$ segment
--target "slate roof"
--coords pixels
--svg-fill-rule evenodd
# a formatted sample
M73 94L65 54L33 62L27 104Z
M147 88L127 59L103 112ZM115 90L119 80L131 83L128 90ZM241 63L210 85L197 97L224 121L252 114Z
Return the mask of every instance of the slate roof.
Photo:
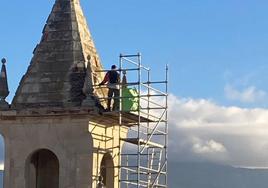
M100 83L104 74L96 70L102 70L102 66L84 16L80 4L79 0L56 0L56 1L44 27L41 40L34 50L34 54L30 64L26 73L21 80L12 103L13 108L58 107L81 106L87 95L91 97L93 101L100 97L106 96L106 90L100 88L94 89L93 85ZM97 100L94 104L98 104Z

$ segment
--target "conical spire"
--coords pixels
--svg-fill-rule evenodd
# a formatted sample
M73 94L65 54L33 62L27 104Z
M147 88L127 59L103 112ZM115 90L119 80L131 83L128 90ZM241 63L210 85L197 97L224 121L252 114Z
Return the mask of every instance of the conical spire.
M32 60L26 74L22 79L12 103L16 108L25 107L33 107L52 106L56 107L73 106L79 106L86 97L83 90L86 81L92 96L102 96L105 92L105 90L93 89L93 85L97 84L103 76L101 72L95 72L102 69L96 49L81 8L79 0L56 0L50 15L43 30L43 35L40 43L36 46ZM87 80L85 77L88 75Z
M6 98L9 94L9 92L7 78L7 73L5 63L6 63L6 59L3 58L2 61L1 59L2 65L0 79L0 109L5 109L9 108L9 104L5 101Z

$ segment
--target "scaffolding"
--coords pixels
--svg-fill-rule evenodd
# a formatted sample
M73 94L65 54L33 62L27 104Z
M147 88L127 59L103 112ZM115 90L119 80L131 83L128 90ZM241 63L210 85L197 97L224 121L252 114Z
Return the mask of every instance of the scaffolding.
M168 137L168 66L166 66L165 75L162 81L152 81L151 76L151 69L146 67L142 63L142 58L140 53L133 55L125 55L121 54L119 58L119 70L120 76L123 80L120 89L119 103L120 105L119 110L111 112L106 112L107 114L116 113L119 121L119 166L115 168L119 168L119 176L118 187L127 188L141 188L145 187L150 188L164 188L168 186L167 181ZM137 108L128 109L124 108L124 104L125 100L134 100L137 104ZM126 96L124 93L124 89L132 89L136 95ZM120 134L122 129L128 129L127 137ZM124 119L131 116L133 121L126 123Z
M120 138L120 142L124 141L124 147L120 149L121 162L120 169L120 187L134 188L135 187L155 187L153 188L167 187L167 156L168 134L168 66L166 66L165 77L164 81L151 81L151 69L142 65L142 61L141 54L131 55L124 55L120 54L120 66L119 70L122 78L123 77L128 74L128 78L133 80L123 83L123 87L136 87L137 91L138 105L138 109L127 111L127 113L135 113L138 117L135 123L128 125L123 124L122 117L126 111L123 107L122 108L123 100L126 98L123 94L121 88L120 97L119 123L120 127L124 126L128 126L129 130L127 138ZM130 72L135 73L132 79L129 75Z

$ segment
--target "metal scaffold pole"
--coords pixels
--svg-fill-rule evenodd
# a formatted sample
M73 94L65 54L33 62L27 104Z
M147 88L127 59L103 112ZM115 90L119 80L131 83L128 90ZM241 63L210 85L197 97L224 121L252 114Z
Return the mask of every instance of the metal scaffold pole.
M119 101L119 141L118 156L119 160L118 158L119 163L118 174L118 187L120 188L121 186L120 187L121 171L121 151L122 153L121 147L122 143L121 145L121 135L122 119L122 84L120 87L119 98L120 96ZM121 53L119 59L119 64L120 78L122 78L122 62Z
M141 81L142 73L141 66L142 68L141 63L141 55L142 54L138 53L138 63L139 67L138 78L139 87L138 85L138 93L139 99L138 101L139 107L141 106L141 102L140 98L141 94ZM140 175L141 171L140 167L141 165L141 148L140 141L138 141L138 173L137 171L138 177L137 176L138 180L138 185L137 187L141 186L140 185L141 173ZM139 139L141 135L140 136L141 126L140 128L141 122L141 112L139 109L138 114L138 138L136 139L140 140Z

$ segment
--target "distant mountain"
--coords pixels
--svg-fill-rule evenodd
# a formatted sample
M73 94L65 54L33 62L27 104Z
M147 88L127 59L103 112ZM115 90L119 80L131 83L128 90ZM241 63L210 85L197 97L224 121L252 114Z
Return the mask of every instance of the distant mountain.
M169 162L169 188L268 188L268 170L264 169L251 169L235 168L230 166L226 166L207 163L175 163ZM0 188L3 188L3 171L0 171Z
M268 188L268 169L253 169L235 168L230 166L226 166L207 163L169 163L169 188Z
M0 171L0 188L3 188L3 171Z

